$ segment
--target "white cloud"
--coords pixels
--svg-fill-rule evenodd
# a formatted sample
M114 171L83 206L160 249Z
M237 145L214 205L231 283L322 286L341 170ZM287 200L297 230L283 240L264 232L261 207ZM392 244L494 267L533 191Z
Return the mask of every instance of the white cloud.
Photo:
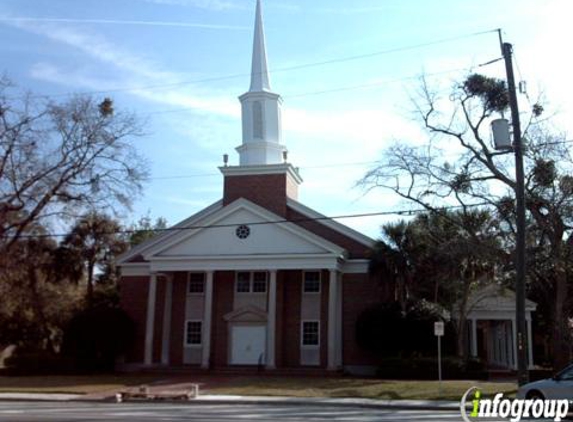
M246 9L247 5L243 2L239 2L230 0L142 0L148 3L163 5L181 6L199 8L203 9L219 11L241 9Z
M251 30L251 28L246 26L241 26L195 23L186 22L164 21L129 20L97 19L82 19L60 18L47 18L25 17L0 17L0 22L15 23L62 23L85 24L121 25L152 26L190 28L212 29L217 30Z
M132 54L109 42L104 38L95 34L90 34L68 27L45 23L41 24L33 24L29 22L17 22L12 24L19 28L48 38L79 50L93 59L112 65L123 72L116 75L116 83L112 82L108 79L91 76L101 72L89 72L86 67L81 68L65 69L46 62L36 63L30 70L31 76L37 79L76 88L80 86L86 89L97 91L115 90L113 85L121 87L120 91L128 91L132 94L157 103L204 113L213 113L227 117L238 117L238 109L236 102L227 96L223 97L195 94L189 92L185 93L182 89L184 85L180 75L163 69L155 63L143 58ZM154 85L166 87L159 90L153 89ZM174 85L173 89L168 87Z

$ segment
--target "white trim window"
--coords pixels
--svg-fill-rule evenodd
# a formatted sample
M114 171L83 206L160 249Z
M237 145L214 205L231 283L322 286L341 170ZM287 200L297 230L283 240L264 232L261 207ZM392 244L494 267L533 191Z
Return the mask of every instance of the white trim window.
M185 345L189 347L197 347L202 345L202 320L187 320L185 327Z
M259 294L267 292L268 274L267 272L263 271L247 272L249 271L240 271L236 272L235 293L252 293Z
M321 289L321 271L303 271L303 293L320 293Z
M203 295L205 290L205 273L201 272L189 272L188 275L187 294L192 295Z
M320 345L320 321L301 321L301 347L318 348Z

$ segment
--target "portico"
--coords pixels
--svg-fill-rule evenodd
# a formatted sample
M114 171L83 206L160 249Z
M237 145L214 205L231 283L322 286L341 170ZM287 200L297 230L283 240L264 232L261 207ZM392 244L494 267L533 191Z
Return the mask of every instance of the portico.
M285 362L285 348L291 349L286 354L293 354L292 349L299 348L298 365L303 366L325 367L329 370L341 369L342 363L341 325L342 317L342 272L338 269L319 269L308 267L304 269L277 269L249 271L231 271L227 269L199 271L174 271L150 274L147 302L145 334L145 366L172 366L172 348L182 347L182 364L198 366L206 370L215 365L264 366L268 371L277 368L277 353L283 367ZM218 300L225 296L224 291L229 289L234 274L233 304L216 324L220 335L223 330L228 341L226 356L214 356L212 352L213 332L213 318L217 319L224 311L214 314L215 282L222 281L226 288L219 289ZM171 317L174 307L181 307L173 295L173 283L187 278L185 309L191 307L202 310L201 319L187 313L184 326L174 327ZM238 292L240 276L248 273L260 275L259 292ZM285 306L290 306L291 295L297 290L300 295L299 315L285 315ZM174 344L172 332L176 329L182 330L183 344ZM198 338L192 338L194 333L188 322L199 324ZM159 361L152 358L158 355L155 335L161 335ZM200 273L205 284L202 290L195 284ZM163 308L159 314L153 304L163 303ZM319 288L312 286L318 273ZM264 277L266 287L261 286ZM289 358L289 364L297 364ZM161 328L157 327L160 318ZM305 274L309 275L305 283ZM278 308L282 315L277 315ZM297 319L299 324L292 324ZM326 362L322 359L326 354Z
M516 333L515 293L511 290L495 286L489 286L473 294L469 301L470 309L467 316L469 337L469 347L470 355L482 359L491 367L516 369L517 367ZM526 304L527 345L528 365L532 369L534 364L532 338L532 314L538 305L527 299Z

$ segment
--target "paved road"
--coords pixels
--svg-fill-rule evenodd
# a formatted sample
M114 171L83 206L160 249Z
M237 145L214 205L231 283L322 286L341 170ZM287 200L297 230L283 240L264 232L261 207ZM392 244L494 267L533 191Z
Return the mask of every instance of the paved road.
M449 421L462 421L458 412L442 411L438 412L325 406L277 405L209 405L150 403L72 403L6 402L0 402L0 421L21 422L56 421L66 422L71 421L105 421L109 422L122 421L144 422L151 421L192 421L215 422L252 421L290 422L299 421L319 422L324 421L366 422L375 421L430 421L434 422Z

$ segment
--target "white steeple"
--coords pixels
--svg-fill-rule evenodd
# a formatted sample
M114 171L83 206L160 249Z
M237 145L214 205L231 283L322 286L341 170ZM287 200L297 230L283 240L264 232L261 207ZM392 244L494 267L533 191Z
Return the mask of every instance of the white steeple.
M265 38L261 4L260 0L257 0L254 37L253 46L252 62L251 83L249 91L254 92L267 91L271 91L267 62Z
M283 153L287 150L281 143L281 110L282 98L271 91L267 60L261 0L257 0L256 10L250 90L239 98L242 110L242 145L236 149L240 153L240 166L279 164L284 162Z

